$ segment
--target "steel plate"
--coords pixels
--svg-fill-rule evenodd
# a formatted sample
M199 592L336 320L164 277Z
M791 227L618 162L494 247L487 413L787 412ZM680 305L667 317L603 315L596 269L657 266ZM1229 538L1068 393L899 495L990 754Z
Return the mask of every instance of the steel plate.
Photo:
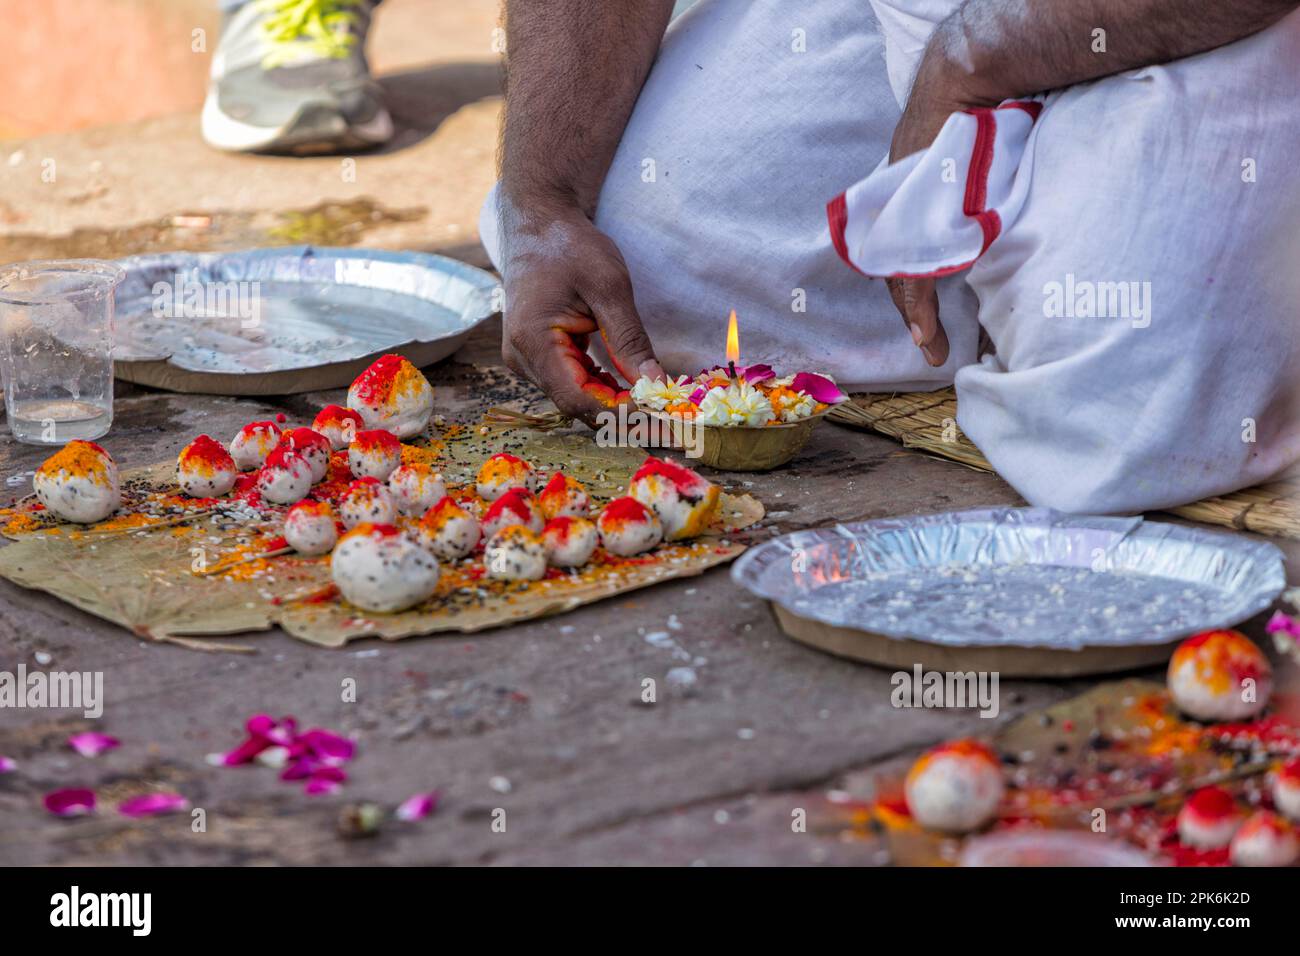
M1227 534L1134 518L1071 516L1043 508L980 510L865 522L803 531L777 538L748 551L731 569L734 582L777 605L789 616L833 628L951 648L1012 648L1084 651L1093 649L1152 648L1202 630L1235 625L1268 608L1285 587L1282 552L1273 545Z
M494 313L495 276L447 257L421 253L301 246L226 253L170 253L131 257L120 261L127 274L116 294L116 358L118 378L177 391L242 395L282 394L346 386L357 373L382 353L397 351L423 367L453 353L475 327Z

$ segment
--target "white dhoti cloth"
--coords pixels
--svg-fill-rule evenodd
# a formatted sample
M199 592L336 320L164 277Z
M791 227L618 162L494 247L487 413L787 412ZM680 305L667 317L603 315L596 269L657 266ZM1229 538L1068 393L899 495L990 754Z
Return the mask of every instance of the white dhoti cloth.
M693 373L720 360L729 309L740 316L742 362L827 372L850 391L929 390L956 382L960 425L1004 478L1031 503L1082 512L1125 512L1171 506L1262 482L1300 460L1300 225L1300 126L1294 107L1300 65L1300 15L1226 48L1055 92L1026 123L1016 163L998 167L1001 185L1017 192L1014 212L976 252L974 264L939 279L940 313L952 346L949 361L937 370L924 363L881 281L865 278L837 256L826 203L883 167L900 104L930 30L959 0L875 0L879 20L862 0L823 0L798 6L774 0L704 0L671 26L599 196L596 224L618 243L631 271L637 306L666 369ZM876 239L876 251L902 256L950 239L963 241L964 158L955 157L954 176L938 176L915 224L904 217ZM483 242L499 265L495 203L490 197L482 221ZM997 352L977 360L978 326L984 326ZM955 232L918 228L933 215ZM923 156L942 175L945 156Z

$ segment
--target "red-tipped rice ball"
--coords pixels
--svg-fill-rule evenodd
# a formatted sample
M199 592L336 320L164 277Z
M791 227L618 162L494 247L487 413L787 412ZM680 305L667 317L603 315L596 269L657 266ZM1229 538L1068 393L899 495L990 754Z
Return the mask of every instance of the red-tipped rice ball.
M1234 834L1242 822L1242 815L1230 793L1219 787L1205 787L1193 793L1180 809L1176 822L1179 839L1185 845L1199 849L1215 849L1228 846Z
M1255 644L1237 631L1218 630L1201 633L1186 640L1176 649L1170 660L1167 681L1172 698L1181 711L1195 719L1214 722L1246 720L1258 714L1266 705L1272 690L1272 670L1268 660Z
M1257 811L1244 822L1232 838L1230 846L1230 858L1233 865L1248 867L1284 867L1293 865L1300 856L1300 840L1291 824L1276 814L1268 811Z
M967 739L945 743L926 752L915 762L907 775L904 786L906 803L913 818L925 828L955 833L966 833L982 828L994 818L1006 790L999 758L989 747L977 741Z

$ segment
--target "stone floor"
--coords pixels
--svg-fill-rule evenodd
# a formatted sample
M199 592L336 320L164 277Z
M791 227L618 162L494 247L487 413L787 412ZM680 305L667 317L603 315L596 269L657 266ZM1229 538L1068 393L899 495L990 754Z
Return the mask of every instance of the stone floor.
M320 651L274 632L255 638L257 655L229 656L150 644L49 598L0 582L0 669L103 671L107 708L93 728L121 738L124 746L92 761L73 754L63 740L91 723L68 711L11 711L0 714L0 752L20 761L20 772L0 776L0 863L74 863L879 863L887 854L870 834L846 840L826 799L829 791L864 792L873 770L947 736L976 733L1091 686L1088 681L1005 681L999 720L985 722L972 711L902 711L891 708L889 672L824 656L784 638L765 604L737 589L721 569L544 620L480 634L354 644L344 651ZM826 425L789 467L767 474L722 476L758 496L770 510L763 534L843 521L1018 502L1000 479L904 450L884 438ZM167 458L198 431L229 434L245 421L282 411L296 421L342 393L308 394L267 402L157 393L122 385L110 448L127 467ZM301 721L356 734L360 745L352 780L338 795L309 798L265 768L217 769L204 756L234 745L244 718L259 711L295 714ZM105 814L70 822L49 818L39 806L43 792L72 784L93 787L106 799L155 787L175 788L207 812L208 831L194 834L185 815L134 823ZM499 333L493 321L453 359L427 370L448 416L466 422L482 411L482 389ZM362 800L393 806L412 793L433 788L444 793L440 811L422 823L391 826L373 840L343 841L334 830L341 806ZM695 695L640 703L641 681L680 665L684 654L699 677ZM25 475L44 453L0 438L0 474ZM791 832L791 813L798 807L810 812L808 833ZM355 704L340 701L342 680L353 677L359 690ZM491 826L497 808L507 812L504 834ZM1246 629L1262 638L1262 618Z

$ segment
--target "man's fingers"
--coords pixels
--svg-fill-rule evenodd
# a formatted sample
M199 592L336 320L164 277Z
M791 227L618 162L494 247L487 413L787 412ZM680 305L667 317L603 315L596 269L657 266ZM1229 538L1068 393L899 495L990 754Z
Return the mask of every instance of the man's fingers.
M921 349L930 365L939 366L946 362L949 352L949 345L946 334L939 317L939 304L935 279L911 279L904 283L903 290L909 331L914 341Z
M893 278L887 280L887 286L895 305L902 316L912 339L932 366L941 366L946 362L949 354L949 342L939 317L939 305L935 280Z
M536 337L539 341L519 343L507 342L503 349L503 358L510 369L540 386L562 413L592 425L596 414L602 409L603 405L582 387L589 379L588 371L577 358L581 353L565 333L553 329Z
M617 371L629 383L635 383L639 377L662 378L664 373L655 355L652 344L636 311L630 279L624 271L612 270L606 275L594 279L582 289L582 295L598 326L607 351Z

